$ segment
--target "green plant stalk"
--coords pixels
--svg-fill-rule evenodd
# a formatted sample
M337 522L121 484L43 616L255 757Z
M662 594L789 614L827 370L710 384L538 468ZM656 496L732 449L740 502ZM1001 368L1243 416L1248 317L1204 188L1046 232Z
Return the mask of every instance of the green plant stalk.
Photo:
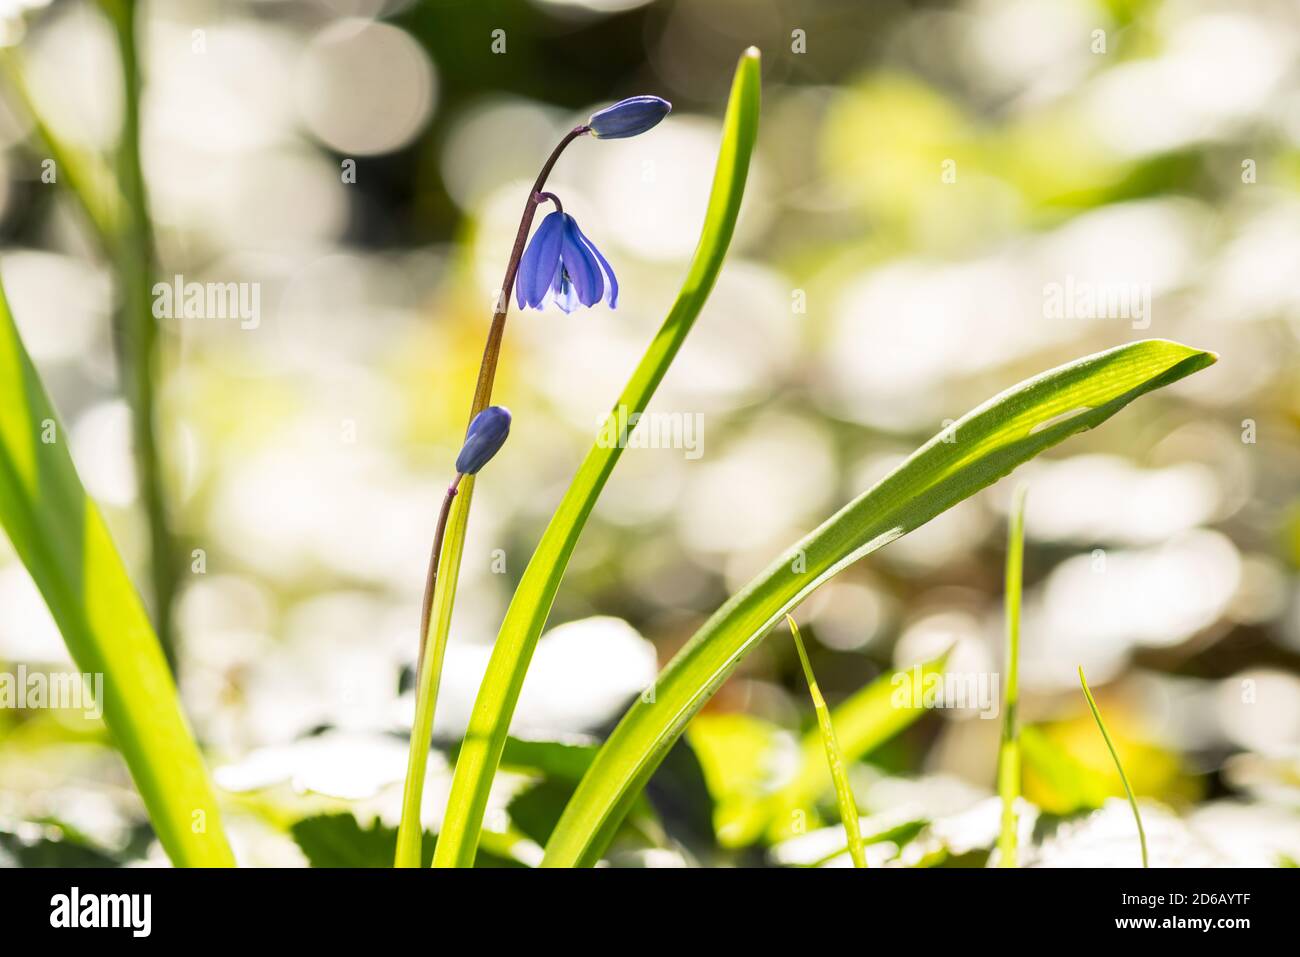
M860 826L857 803L851 788L844 759L837 742L829 710L817 684L808 655L796 623L792 616L786 615L787 620L809 688L821 738L824 746L828 768L832 778L843 825L847 836L847 848L855 868L866 868L867 864Z
M1096 703L1087 683L1083 668L1079 666L1078 672L1082 688L1093 716L1118 772L1135 819L1140 843L1142 863L1143 868L1149 867L1147 842L1137 802L1116 750L1105 726Z
M461 479L459 494L449 499L446 545L435 535L435 554L442 558L440 575L436 565L431 565L429 583L433 587L424 621L424 632L428 637L420 653L415 717L413 722L395 860L396 868L421 867L422 832L421 809L438 690L455 598L455 587L461 563L469 516L468 503L472 494L475 476L469 475Z
M416 717L412 732L395 860L395 867L419 867L421 862L421 811L424 781L441 670L445 654L474 486L473 475L460 482L459 494L451 493L444 501L430 555L421 619L417 673ZM544 185L561 154L573 140L589 132L587 126L578 126L565 135L544 163L526 201L487 338L467 425L490 404L513 286Z
M759 52L751 47L740 59L731 91L717 167L700 241L677 300L607 418L601 433L619 441L597 441L587 455L552 518L524 572L505 617L475 703L454 773L452 788L433 863L435 867L472 867L492 782L498 767L526 672L576 543L599 495L621 455L629 414L643 412L685 339L714 284L733 233L756 135L759 104Z
M228 866L234 863L207 772L183 715L176 689L146 614L96 506L84 492L68 449L66 435L20 338L0 288L0 522L43 597L80 671L104 676L102 705L104 721L138 788L158 838L176 866Z
M133 447L139 469L141 497L148 523L150 543L150 569L155 627L170 666L175 670L177 658L172 622L174 600L178 585L178 558L170 523L162 459L159 445L155 381L159 363L158 328L151 312L154 265L154 240L140 155L140 111L141 89L136 15L137 5L131 0L101 0L114 27L121 62L124 112L118 155L118 175L123 198L114 248L122 301L115 333L122 387L131 411Z
M1034 377L994 397L939 433L885 478L807 536L729 600L699 630L658 676L653 701L638 698L606 741L573 796L548 841L543 866L590 866L595 864L641 789L689 722L780 618L820 585L857 560L923 524L1069 436L1097 426L1138 397L1213 364L1216 355L1163 340L1145 340L1088 356Z
M998 789L1002 804L1001 827L998 844L1000 867L1017 867L1018 823L1016 805L1021 789L1021 763L1018 706L1018 673L1023 570L1024 513L1027 488L1020 486L1014 495L1009 528L1005 575L1006 660L1007 666L1003 705L1003 719L998 768Z

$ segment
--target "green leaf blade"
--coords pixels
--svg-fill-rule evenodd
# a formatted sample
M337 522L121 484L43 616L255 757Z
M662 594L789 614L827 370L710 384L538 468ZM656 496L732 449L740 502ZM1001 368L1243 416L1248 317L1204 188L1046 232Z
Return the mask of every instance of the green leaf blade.
M1005 570L1005 605L1007 648L1007 675L1004 687L1003 716L997 779L999 796L1002 803L1001 827L998 844L1000 866L1012 868L1017 864L1018 821L1016 807L1021 788L1021 753L1018 714L1018 671L1023 570L1025 487L1021 486L1014 496L1008 534L1008 546Z
M1165 340L1144 340L1082 358L1019 384L986 402L931 439L898 468L811 533L720 608L661 672L653 703L638 699L616 728L593 763L548 844L544 866L590 865L599 859L606 839L667 749L703 705L780 617L825 581L855 561L926 522L1072 434L1095 427L1137 397L1209 366L1217 356Z
M0 288L0 522L41 593L78 667L85 673L104 674L103 718L136 783L163 848L177 866L231 866L235 861L222 829L212 785L180 706L178 695L159 643L97 508L84 491L68 450L66 436L18 334L3 293Z
M471 866L493 778L498 767L527 668L579 536L626 443L597 441L586 457L551 520L525 570L502 625L472 713L456 768L434 866ZM603 430L619 436L619 409L633 414L645 409L685 339L713 287L733 234L757 134L759 103L759 53L752 48L741 57L732 86L715 175L700 240L677 300L615 405Z

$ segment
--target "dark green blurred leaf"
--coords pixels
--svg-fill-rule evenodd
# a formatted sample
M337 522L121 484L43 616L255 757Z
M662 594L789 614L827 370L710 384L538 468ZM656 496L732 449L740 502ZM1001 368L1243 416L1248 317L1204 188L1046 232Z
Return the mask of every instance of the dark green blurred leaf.
M72 836L58 826L47 824L32 824L19 827L0 824L0 867L101 868L119 867L124 862L83 840Z
M365 830L351 813L336 813L305 818L293 823L290 832L312 867L391 867L396 845L396 829L384 827L377 818ZM431 860L436 836L425 832L422 855L426 864Z
M513 797L509 804L508 811L513 825L525 835L539 844L544 846L573 793L577 783L557 780L544 780Z
M353 814L344 812L305 817L291 825L291 834L313 868L386 868L392 866L396 847L397 829L383 825L376 817L368 828L363 828ZM520 867L521 863L480 850L475 867ZM437 836L427 831L423 835L421 854L423 867L431 863Z
M502 758L502 765L510 768L535 770L546 777L574 781L579 780L591 763L599 747L599 743L532 740L508 737Z
M596 744L532 741L511 737L508 741L502 764L507 767L540 771L543 779L515 796L507 807L511 821L521 833L540 844L545 843L598 748ZM653 814L667 836L697 856L712 852L717 846L712 823L713 803L700 761L684 738L673 748L646 788L647 807L643 802L638 817L645 818Z
M670 750L663 763L647 784L646 795L669 836L698 856L716 850L717 842L713 825L714 805L701 762L684 736Z

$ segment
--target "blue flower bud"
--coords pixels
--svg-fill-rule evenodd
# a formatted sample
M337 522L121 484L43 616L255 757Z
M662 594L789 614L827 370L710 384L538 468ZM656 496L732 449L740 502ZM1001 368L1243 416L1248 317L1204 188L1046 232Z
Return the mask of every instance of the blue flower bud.
M477 473L502 447L509 433L512 415L506 408L499 406L490 406L478 414L471 423L463 446L457 458L455 467L459 474L472 475Z
M671 111L671 103L659 97L650 95L641 95L625 99L592 115L587 124L597 138L624 138L638 135L653 128Z

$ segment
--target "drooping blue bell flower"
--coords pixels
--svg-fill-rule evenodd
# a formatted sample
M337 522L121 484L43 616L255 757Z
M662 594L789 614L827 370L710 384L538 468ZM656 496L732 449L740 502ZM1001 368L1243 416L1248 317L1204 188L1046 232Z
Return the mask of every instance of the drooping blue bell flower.
M608 262L579 228L572 215L557 211L546 216L532 238L520 262L515 289L518 307L542 309L552 298L564 312L571 312L580 305L590 307L604 298L613 309L617 307L618 281Z
M659 97L650 95L641 95L625 99L592 115L587 123L594 136L604 139L624 138L638 135L656 126L671 110L671 103Z
M476 415L469 427L465 441L456 461L455 467L458 474L475 475L502 447L509 433L511 422L511 415L508 409L500 406L490 406Z

